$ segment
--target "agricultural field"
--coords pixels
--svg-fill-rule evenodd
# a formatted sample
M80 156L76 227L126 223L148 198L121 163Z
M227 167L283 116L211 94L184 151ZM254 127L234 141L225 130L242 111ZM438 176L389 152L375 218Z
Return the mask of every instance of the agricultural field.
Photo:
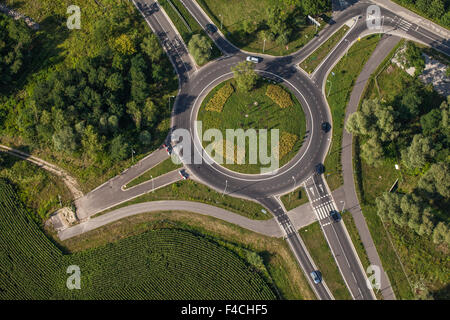
M33 220L18 198L13 189L5 180L0 180L0 226L2 230L0 234L0 274L0 299L177 299L231 299L275 299L276 295L260 274L252 270L245 261L230 250L189 231L166 229L153 230L88 250L70 254L65 253L48 239ZM73 265L79 266L81 273L81 290L70 290L66 289L67 268Z
M248 92L242 92L236 89L227 99L220 113L208 110L208 105L223 87L230 85L236 88L235 79L222 82L206 96L199 111L197 120L202 121L202 127L203 133L210 128L218 128L223 134L223 166L234 171L253 174L258 173L264 166L259 161L255 164L250 164L249 151L249 143L246 142L245 158L238 155L245 153L241 149L234 152L226 149L226 129L267 129L268 133L267 144L269 156L273 147L269 133L271 129L279 129L279 166L281 167L294 157L302 145L306 128L305 116L302 107L294 95L288 92L286 88L280 87L282 91L290 99L285 99L293 105L283 108L266 95L269 84L263 79L259 79L255 89ZM204 147L210 144L204 141ZM228 159L232 164L225 163ZM239 164L239 160L243 161L243 164Z

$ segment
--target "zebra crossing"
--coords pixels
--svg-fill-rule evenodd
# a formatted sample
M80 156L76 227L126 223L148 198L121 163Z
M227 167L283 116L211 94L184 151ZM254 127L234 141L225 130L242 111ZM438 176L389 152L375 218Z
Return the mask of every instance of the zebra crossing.
M398 18L398 21L396 23L396 27L405 31L406 32L408 32L410 30L413 25L413 24L401 18ZM393 19L397 18L397 16Z
M327 201L327 202L319 204L318 206L313 206L313 210L315 213L319 221L326 219L330 217L330 212L336 209L334 207L332 201Z

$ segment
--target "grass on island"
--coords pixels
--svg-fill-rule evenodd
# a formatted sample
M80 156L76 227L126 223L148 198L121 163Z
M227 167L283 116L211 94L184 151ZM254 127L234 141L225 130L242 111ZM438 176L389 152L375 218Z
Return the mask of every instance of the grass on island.
M251 219L262 220L271 219L272 215L265 210L263 206L253 201L221 194L218 192L202 184L197 183L192 180L182 180L156 190L121 204L97 214L95 216L101 215L119 208L125 207L133 204L151 201L168 200L178 200L195 201L204 203L219 207L233 212Z
M215 25L219 28L229 41L241 49L252 52L261 53L277 56L287 55L298 50L311 40L321 30L327 25L324 20L328 21L331 17L331 12L324 13L321 18L318 19L321 24L316 33L316 27L305 18L305 22L294 27L290 37L290 41L286 46L278 44L274 41L266 41L265 46L263 40L258 37L257 32L246 34L243 30L243 24L245 20L250 20L258 25L267 19L266 9L274 4L273 0L248 0L244 1L240 0L223 1L211 0L196 0Z
M338 300L351 300L352 298L339 271L338 267L326 240L323 234L323 232L318 222L312 224L299 230L299 233L310 253L314 262L315 262L334 297Z
M277 289L273 290L283 299L316 299L295 258L287 243L282 239L269 237L258 234L222 220L194 213L174 211L170 212L152 212L128 217L70 239L59 243L72 252L76 252L106 245L111 242L142 233L150 229L165 228L170 228L186 230L204 237L210 241L217 243L233 251L257 270L263 275L266 281ZM263 265L260 261L256 254L262 258Z
M280 138L279 153L281 158L279 161L279 167L281 167L294 157L302 145L305 134L306 127L305 116L302 107L294 95L290 93L291 98L294 105L286 108L281 108L266 95L266 91L268 84L261 78L258 82L257 87L248 93L241 92L236 89L234 93L227 100L221 112L211 111L206 110L206 105L219 89L223 87L225 84L230 83L236 88L234 80L229 80L222 83L212 90L206 97L203 102L198 114L197 120L202 121L202 131L204 132L211 128L217 128L222 132L224 149L226 145L226 129L243 129L244 131L248 129L268 129L268 155L270 155L272 149L270 129L279 129L279 140ZM249 164L249 142L246 138L245 155L245 164L238 164L229 154L232 152L224 153L223 162L223 166L231 170L243 173L256 174L260 173L261 168L267 168L271 165L261 165L259 155L256 164ZM292 149L286 150L284 143L293 143ZM204 141L204 148L216 141L210 142ZM235 163L231 164L225 163L227 158ZM288 141L282 139L283 134L289 137ZM283 157L283 150L287 151ZM296 137L295 144L292 140ZM257 105L253 104L257 101Z
M159 2L173 23L183 39L187 47L190 40L194 34L200 34L206 37L212 48L211 55L209 61L216 59L222 55L221 51L209 37L203 29L189 12L179 0L161 0ZM176 10L170 5L169 1L172 3ZM188 28L186 27L186 23L190 27Z
M337 31L325 42L310 55L306 59L300 63L300 67L308 73L312 73L316 68L326 57L337 44L343 37L349 29L348 25L344 25Z
M173 159L169 158L158 164L154 167L145 172L141 175L126 184L125 189L128 188L135 186L164 174L182 167L182 164L176 164L171 160Z
M211 240L198 233L187 230L161 227L87 250L73 254L67 254L50 241L29 216L9 184L2 180L0 184L0 220L2 251L0 255L0 266L2 273L0 280L0 296L1 300L22 299L62 299L66 300L91 299L197 299L250 299L258 300L275 299L277 295L265 279L267 272L262 264L262 259L260 255L249 250L245 252L247 259L242 258L228 246ZM71 283L67 270L72 265L78 266L81 273L81 290L68 290L65 283Z
M331 110L333 121L333 133L331 145L325 161L325 175L331 191L336 189L343 184L341 159L342 139L344 126L345 112L354 84L362 69L374 50L380 39L380 35L370 35L357 42L349 49L348 54L343 57L333 69L334 75L331 72L328 77L325 89L328 96L327 99Z
M308 203L309 199L308 200L307 194L303 188L304 187L298 187L298 188L291 192L284 195L280 198L283 203L283 204L287 211L289 211L295 208L304 204Z

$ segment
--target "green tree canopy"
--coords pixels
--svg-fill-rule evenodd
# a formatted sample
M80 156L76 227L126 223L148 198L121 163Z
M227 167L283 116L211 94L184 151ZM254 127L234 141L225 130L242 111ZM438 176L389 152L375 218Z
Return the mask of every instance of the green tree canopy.
M245 92L249 92L255 87L258 77L254 69L254 64L248 61L243 61L230 69L234 72L234 77L236 81L238 89Z

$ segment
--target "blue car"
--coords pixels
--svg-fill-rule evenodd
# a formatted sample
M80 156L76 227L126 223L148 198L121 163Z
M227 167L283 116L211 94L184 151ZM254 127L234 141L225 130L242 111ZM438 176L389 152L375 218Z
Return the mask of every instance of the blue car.
M311 276L315 284L317 284L321 282L321 276L319 271L314 271L310 273Z

